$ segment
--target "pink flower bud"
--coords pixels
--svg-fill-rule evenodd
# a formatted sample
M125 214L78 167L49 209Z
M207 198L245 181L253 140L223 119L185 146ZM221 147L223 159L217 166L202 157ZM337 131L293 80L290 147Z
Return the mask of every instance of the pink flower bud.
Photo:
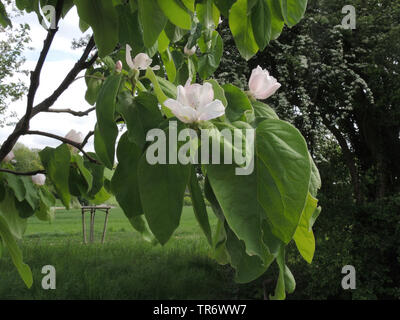
M123 67L123 65L121 61L120 60L116 62L115 68L116 72L120 73L122 71Z
M33 183L39 186L43 186L45 184L46 180L46 176L43 174L37 174L33 176L32 175L32 179Z
M274 94L282 85L273 77L269 75L268 71L263 69L259 66L253 70L250 78L249 83L250 92L254 98L261 100L266 99Z

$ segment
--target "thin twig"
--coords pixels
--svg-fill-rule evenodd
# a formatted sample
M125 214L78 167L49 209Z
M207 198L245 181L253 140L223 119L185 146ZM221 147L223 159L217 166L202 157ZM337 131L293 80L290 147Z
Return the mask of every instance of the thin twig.
M0 172L9 173L14 175L23 176L33 176L37 174L46 174L46 171L44 170L39 170L27 172L18 172L6 169L0 169Z
M25 132L25 135L37 135L44 136L61 141L62 142L70 145L81 151L84 156L91 162L96 163L98 164L99 162L84 151L81 143L78 143L66 138L50 133L39 131L29 131Z
M29 129L29 120L39 113L48 110L55 102L69 87L74 81L74 80L81 71L88 68L94 64L98 57L98 54L96 53L88 60L87 60L91 52L95 46L94 38L92 36L80 59L74 66L67 75L63 81L55 91L46 99L33 108L31 113L29 117L26 115L22 118L20 120L16 125L13 132L11 134L2 145L0 149L0 161L4 159L6 155L10 152L22 134ZM28 123L28 126L25 124Z
M87 143L90 138L90 137L94 135L94 131L90 131L86 136L81 144L82 149Z
M68 113L74 116L82 117L84 116L88 116L90 112L94 111L97 108L93 107L85 111L75 111L71 109L52 109L44 110L44 112L55 113Z

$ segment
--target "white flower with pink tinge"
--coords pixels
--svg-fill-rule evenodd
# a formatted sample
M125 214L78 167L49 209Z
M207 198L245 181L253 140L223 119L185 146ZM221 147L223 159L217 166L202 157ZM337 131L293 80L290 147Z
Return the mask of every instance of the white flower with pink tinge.
M270 75L268 71L259 66L253 70L249 82L249 86L251 95L255 98L260 100L264 100L273 95L281 86L281 85L274 77Z
M121 62L120 60L116 62L115 68L116 72L120 73L121 72L122 72L123 67L122 60Z
M32 179L33 183L39 186L43 186L45 184L46 180L46 176L43 174L37 174L33 176L32 175Z
M212 86L209 82L203 85L197 84L186 84L185 87L181 86L178 86L177 100L167 99L164 103L164 105L169 108L178 119L185 123L192 123L200 121L207 121L221 116L225 114L225 108L221 101L217 99L214 100L214 91Z
M132 48L128 45L126 45L126 61L129 67L134 70L147 70L150 66L151 65L153 60L145 53L141 53L137 54L133 60L131 54ZM155 66L151 68L154 70L159 70L161 66Z
M78 132L72 129L72 130L69 131L65 137L65 138L78 144L81 144L83 141L83 137L81 132Z

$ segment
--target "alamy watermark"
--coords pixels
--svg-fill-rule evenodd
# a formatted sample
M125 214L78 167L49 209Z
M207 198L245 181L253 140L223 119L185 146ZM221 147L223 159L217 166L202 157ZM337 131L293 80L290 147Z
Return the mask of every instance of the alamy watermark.
M342 19L342 27L345 29L349 29L353 30L356 29L356 10L354 6L350 5L347 5L342 8L342 13L347 15Z
M41 25L47 30L52 29L56 29L56 9L54 6L50 5L47 5L41 8L43 14L43 18L41 22Z
M178 126L177 121L170 121L167 132L161 129L152 129L146 134L146 142L154 142L147 148L146 155L147 162L152 165L159 164L175 164L179 163L184 165L191 164L236 164L235 175L251 175L254 170L254 153L255 129L230 129L226 128L220 131L217 128L196 130L188 128L178 131Z

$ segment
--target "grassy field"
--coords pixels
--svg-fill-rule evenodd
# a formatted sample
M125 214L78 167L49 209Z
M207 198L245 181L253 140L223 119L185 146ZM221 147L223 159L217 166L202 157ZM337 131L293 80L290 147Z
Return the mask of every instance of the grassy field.
M33 217L29 223L25 238L20 243L24 256L24 260L31 266L34 276L34 286L28 290L20 279L7 253L0 260L0 299L227 299L248 298L248 289L233 282L234 272L230 267L217 265L209 256L209 246L196 222L191 208L185 206L180 226L171 239L164 247L152 245L144 241L132 228L120 209L111 209L105 245L100 244L101 235L104 221L104 213L96 214L95 243L86 245L82 244L82 233L81 214L79 210L59 210L52 224L42 222ZM44 265L54 265L57 273L57 290L42 290L41 283L42 277L41 270ZM216 222L214 215L210 213L212 227ZM261 291L258 298L262 298Z

